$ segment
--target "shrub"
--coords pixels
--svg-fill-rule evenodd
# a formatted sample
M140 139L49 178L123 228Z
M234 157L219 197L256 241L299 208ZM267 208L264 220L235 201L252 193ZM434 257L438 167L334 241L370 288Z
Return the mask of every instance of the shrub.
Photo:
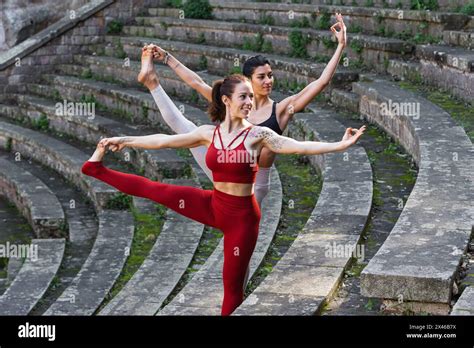
M112 34L118 34L122 32L123 27L123 23L117 20L111 20L107 25L107 33Z
M183 6L184 14L186 18L203 19L213 19L212 11L212 7L207 0L188 0Z

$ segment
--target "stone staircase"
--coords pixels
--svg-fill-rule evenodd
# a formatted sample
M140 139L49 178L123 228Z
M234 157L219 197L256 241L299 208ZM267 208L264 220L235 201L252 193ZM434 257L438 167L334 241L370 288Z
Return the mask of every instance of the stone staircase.
M349 44L330 85L319 99L293 120L287 135L301 140L339 141L347 124L340 112L353 112L397 141L419 167L417 181L397 221L392 224L378 251L365 260L361 278L361 297L391 300L441 304L446 314L459 291L459 265L469 243L474 213L469 203L474 201L470 190L474 165L472 142L446 111L416 94L402 90L392 79L421 81L472 104L473 94L472 16L456 11L468 1L438 1L439 11L411 9L411 1L377 1L335 5L329 0L297 4L211 0L214 19L181 18L180 9L166 7L160 2L129 0L136 5L124 11L116 1L95 1L79 12L82 20L67 27L39 33L36 41L14 49L22 64L16 65L13 52L0 56L0 126L0 146L8 152L20 154L52 169L91 199L99 224L88 228L89 253L76 260L77 271L65 279L60 293L56 291L41 315L219 315L222 296L222 244L218 245L201 269L168 301L198 248L204 227L168 212L163 229L150 253L133 277L102 309L98 310L119 278L130 249L135 221L128 211L112 211L106 207L117 191L80 173L80 167L99 138L104 136L170 133L149 93L136 82L142 45L152 42L170 51L208 83L239 69L247 57L262 53L269 58L276 78L274 100L280 100L319 77L337 44L327 30L337 9L344 17L349 30ZM364 236L371 228L371 213L375 200L369 148L359 145L344 153L309 157L308 165L314 167L325 181L319 198L303 229L269 274L236 311L235 315L321 315L355 261L352 252L364 242ZM65 222L70 242L81 240L78 218L65 209L59 190L50 188L34 169L29 177L24 162L16 170L9 159L0 173L0 191L16 204L35 229L37 216L32 185L63 213L51 227ZM62 253L81 245L64 243L56 258L38 266L25 262L2 297L14 304L1 310L4 314L30 314L45 295L53 292L52 278L61 272ZM130 151L110 159L114 166L160 180L184 176L174 183L195 185L198 174L192 160L173 150ZM255 275L275 239L282 216L282 187L277 168L272 169L272 190L264 203L259 241L251 262L251 272ZM198 124L210 123L203 110L207 103L167 68L156 64L161 83L187 118ZM57 114L58 102L92 103L98 111L92 118ZM37 287L27 297L20 289L23 273L33 272L37 266L45 268ZM407 104L419 106L419 115L399 115L392 109L380 116L382 106ZM465 290L452 314L473 310L469 289ZM105 32L111 17L126 23L120 33ZM327 256L327 245L346 246L349 252L337 257ZM51 231L36 233L42 238L51 237ZM23 194L12 191L24 185ZM26 173L20 177L13 175L17 170Z

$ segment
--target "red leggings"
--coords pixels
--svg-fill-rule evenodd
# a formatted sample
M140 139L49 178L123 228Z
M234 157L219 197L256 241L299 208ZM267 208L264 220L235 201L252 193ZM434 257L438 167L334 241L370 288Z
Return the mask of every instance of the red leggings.
M243 287L248 265L256 244L261 215L259 207L254 195L241 197L232 195L216 190L207 190L152 181L144 177L115 171L103 166L102 162L94 162L86 161L82 168L82 173L96 178L116 188L120 191L130 195L147 198L159 203L189 218L209 226L220 229L224 236L224 257L223 274L224 294L221 315L229 315L242 303L244 294Z

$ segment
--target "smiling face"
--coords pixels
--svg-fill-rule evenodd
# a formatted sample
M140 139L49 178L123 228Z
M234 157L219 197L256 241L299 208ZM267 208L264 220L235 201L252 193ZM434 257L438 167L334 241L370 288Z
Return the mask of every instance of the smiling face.
M239 83L235 86L234 90L230 98L224 95L222 99L227 108L229 108L230 114L233 117L237 117L245 119L247 118L253 105L253 99L254 95L252 86L249 81Z
M271 93L274 81L273 73L271 68L269 64L267 64L260 66L256 67L252 75L251 80L252 84L255 94L268 96Z

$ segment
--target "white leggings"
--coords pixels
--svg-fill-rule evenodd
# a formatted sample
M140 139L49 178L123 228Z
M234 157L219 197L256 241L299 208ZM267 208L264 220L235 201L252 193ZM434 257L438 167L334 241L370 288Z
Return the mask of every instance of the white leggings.
M188 133L194 130L197 126L183 115L175 105L160 85L158 87L151 91L151 93L159 109L164 120L171 129L177 134ZM266 168L260 167L256 177L255 190L255 197L260 207L262 201L269 191L270 185L270 168ZM207 149L204 145L199 147L191 148L190 150L196 161L212 182L212 174L206 164L205 159Z

